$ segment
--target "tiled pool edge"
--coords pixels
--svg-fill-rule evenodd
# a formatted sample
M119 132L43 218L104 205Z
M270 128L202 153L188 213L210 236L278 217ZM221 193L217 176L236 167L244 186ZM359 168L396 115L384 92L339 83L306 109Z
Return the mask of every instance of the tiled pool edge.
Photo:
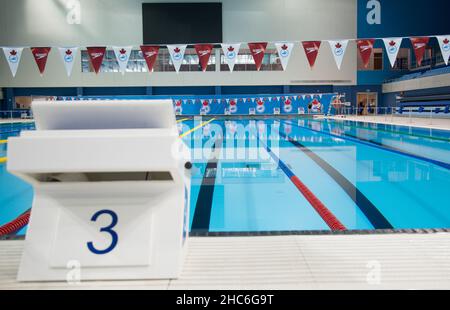
M250 236L248 237L257 236L284 236L309 235L313 236L328 235L366 235L389 234L425 234L446 233L450 233L450 228L446 228L444 229L389 229L367 230L356 230L334 231L329 230L311 231L271 231L249 232L191 232L189 237L241 237Z

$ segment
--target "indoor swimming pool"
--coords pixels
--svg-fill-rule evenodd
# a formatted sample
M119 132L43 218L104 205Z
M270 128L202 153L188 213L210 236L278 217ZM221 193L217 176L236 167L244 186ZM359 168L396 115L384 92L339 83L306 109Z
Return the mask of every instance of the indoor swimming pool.
M345 121L321 120L302 118L224 118L195 120L179 118L178 125L183 141L190 146L193 162L191 188L190 231L196 233L243 233L333 230L333 220L347 230L450 228L450 208L447 191L450 186L450 132L445 131ZM11 221L31 207L33 194L31 186L6 172L6 164L0 164L0 225ZM21 130L33 130L33 124L1 125L1 140L18 135ZM6 156L7 143L0 144L0 157ZM26 233L24 228L18 235Z

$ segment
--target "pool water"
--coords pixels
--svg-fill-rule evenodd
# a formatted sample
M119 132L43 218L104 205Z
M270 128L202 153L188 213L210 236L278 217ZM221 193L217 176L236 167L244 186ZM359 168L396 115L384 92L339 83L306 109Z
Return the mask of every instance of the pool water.
M301 119L243 119L215 119L210 122L193 120L179 121L180 133L188 134L182 140L190 147L193 160L191 192L190 228L192 232L254 232L331 230L329 220L314 207L317 201L348 230L450 228L450 205L447 191L450 187L450 131L445 131L347 121ZM6 172L4 163L0 168L0 225L13 219L30 208L32 201L32 190L30 186ZM18 135L18 131L33 129L31 125L17 124L0 127L2 139L12 135ZM0 145L0 157L5 156L6 145ZM301 191L294 179L298 179L303 186ZM305 194L305 188L314 198Z

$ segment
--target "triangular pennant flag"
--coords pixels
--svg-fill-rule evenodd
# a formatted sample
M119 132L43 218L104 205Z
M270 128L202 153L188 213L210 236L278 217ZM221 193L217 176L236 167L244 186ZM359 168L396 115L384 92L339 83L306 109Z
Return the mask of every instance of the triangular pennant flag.
M106 53L106 47L87 47L87 49L90 61L95 73L98 74L100 70L103 60L104 57Z
M368 67L373 50L373 46L375 42L375 39L367 39L363 40L357 40L357 45L363 64L364 68Z
M231 72L233 72L234 66L237 60L237 57L239 53L240 47L240 43L236 44L222 44L222 49L224 56L224 60L227 64L228 65Z
M124 47L120 47L114 46L113 49L118 63L119 65L120 71L124 76L127 67L132 49L132 46Z
M394 67L400 48L403 38L385 38L383 39L385 46L391 66L392 67Z
M179 72L182 63L184 58L184 55L187 45L167 45L171 58L173 64L177 73Z
M199 59L199 63L201 67L203 72L205 72L207 68L208 64L211 54L213 48L213 44L198 44L194 46L195 49Z
M50 53L51 49L51 47L31 47L31 51L33 55L39 70L41 77L44 74L49 53Z
M268 43L266 42L257 42L253 43L248 43L248 45L256 65L256 70L259 71L261 67L265 52Z
M306 99L306 95L304 95L306 94L302 95L302 99L305 100Z
M313 66L314 67L319 51L321 45L321 41L303 41L302 44L309 63L312 70Z
M439 43L441 50L442 56L444 60L446 65L448 65L450 54L450 35L446 35L448 36L438 36L436 37Z
M416 59L417 65L420 67L422 63L425 54L425 50L429 41L429 37L412 37L414 38L410 38L412 44Z
M340 70L349 40L343 40L341 41L329 41L330 46L337 66L339 70Z
M3 50L8 63L13 77L15 77L19 66L23 50L23 48L19 47L4 47Z
M70 77L73 69L74 63L75 58L78 52L78 47L60 47L59 49L67 74L68 77Z
M159 50L159 46L140 46L143 56L143 57L146 61L148 69L149 72L153 72L153 68L157 58Z
M290 43L284 42L286 43L275 43L282 66L284 71L286 70L294 45L294 43Z

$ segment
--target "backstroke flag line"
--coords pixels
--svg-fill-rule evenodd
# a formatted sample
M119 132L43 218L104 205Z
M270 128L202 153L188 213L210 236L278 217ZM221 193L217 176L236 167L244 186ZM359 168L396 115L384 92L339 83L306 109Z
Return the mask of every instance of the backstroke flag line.
M13 77L15 77L19 66L23 50L23 48L21 47L4 47L3 50L10 69Z
M338 69L340 70L345 54L348 44L349 40L343 40L341 41L328 41Z
M384 38L383 40L388 56L391 66L392 67L394 67L397 58L401 45L403 39L401 38Z
M222 44L222 49L224 56L224 60L227 64L230 70L230 72L233 72L234 67L236 63L240 48L240 43L236 44Z
M62 59L67 73L67 76L70 77L73 69L74 63L75 58L78 52L78 47L60 47L59 50Z
M365 69L366 68L367 68L369 64L371 56L373 51L373 47L375 40L376 39L367 39L363 40L357 40L357 46Z
M51 50L51 47L31 47L31 51L32 53L39 70L41 77L44 74L48 58L48 56Z
M253 57L256 66L256 70L259 71L261 67L265 52L268 43L266 42L254 42L252 43L248 43L249 48Z
M276 48L282 65L284 71L286 70L294 45L294 43L290 43L286 42L284 43L275 43Z
M144 58L147 64L148 70L149 72L153 72L154 65L156 61L158 54L159 50L159 46L147 46L143 45L140 47Z

